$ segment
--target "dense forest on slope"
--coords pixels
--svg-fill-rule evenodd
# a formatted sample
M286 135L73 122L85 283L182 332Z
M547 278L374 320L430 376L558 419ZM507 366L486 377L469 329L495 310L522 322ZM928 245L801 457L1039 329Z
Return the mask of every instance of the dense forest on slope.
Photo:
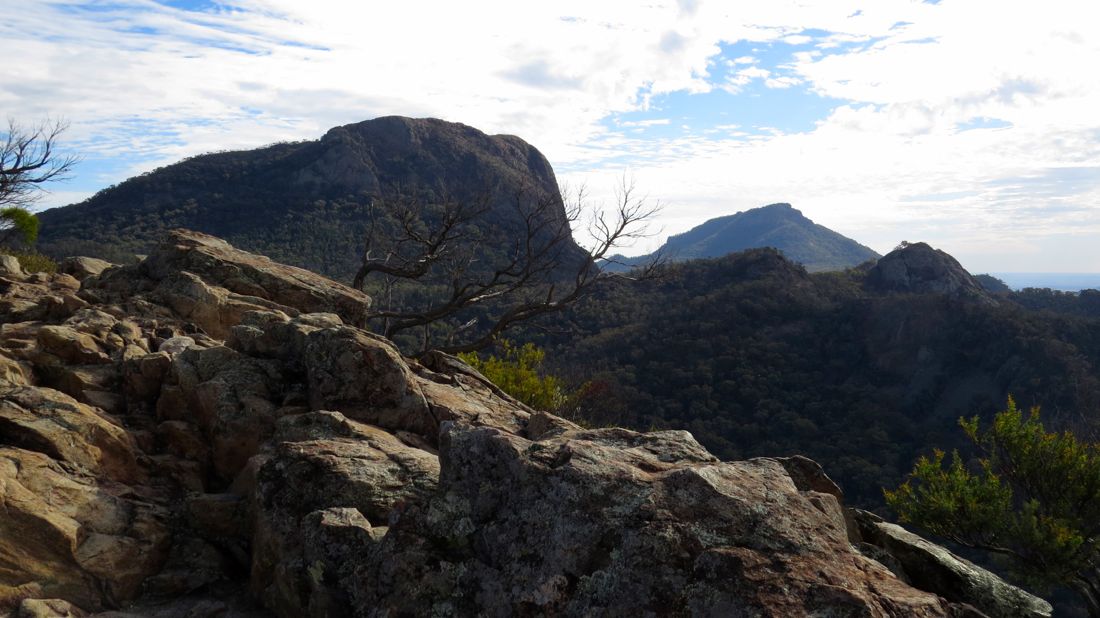
M1047 421L1089 432L1100 406L1100 312L1033 311L1034 294L987 296L960 267L950 275L965 279L954 292L887 292L872 286L866 270L811 274L768 248L670 266L660 280L635 283L623 281L586 300L570 317L569 323L525 334L546 347L554 370L577 383L588 381L589 396L578 413L592 423L687 429L723 460L802 453L819 461L840 482L854 503L872 507L881 505L881 487L897 485L919 452L964 445L956 421L961 415L989 415L1002 408L1009 392L1023 405L1042 405ZM957 268L957 262L938 251L944 260L945 268Z
M1021 305L1033 310L1050 312L1056 314L1065 314L1086 317L1093 317L1100 316L1100 290L1092 289L1087 289L1077 293L1054 290L1043 288L1027 288L1008 295L1012 300Z
M375 216L393 228L399 197L429 202L447 200L470 204L484 201L489 207L477 222L485 231L485 261L508 251L523 225L523 214L516 201L526 204L540 195L557 201L547 212L560 221L566 216L551 166L539 151L515 136L490 136L465 125L432 119L385 117L331 129L320 140L280 144L253 150L202 155L144 174L102 191L82 203L43 212L39 249L54 256L87 255L124 263L148 251L167 229L182 227L218 236L240 247L343 280L350 280L359 263L369 225ZM579 248L575 247L564 261L576 264Z
M787 204L778 204L710 221L668 242L683 258L735 250L745 240L781 246L782 252L764 249L671 265L659 281L613 282L585 301L569 317L556 316L514 338L533 340L549 348L548 361L564 377L591 384L583 413L592 423L687 428L723 459L802 453L820 460L859 504L879 505L880 487L896 483L917 453L934 445L952 446L962 439L954 424L960 415L993 413L1011 392L1022 405L1040 404L1058 422L1082 427L1100 408L1100 293L1069 294L1042 290L990 293L949 258L925 247L924 283L898 291L872 285L874 267L808 274L825 263L810 256L855 247L844 264L861 262L869 249L811 222ZM57 256L83 254L124 261L147 251L165 229L180 226L216 234L241 247L345 280L355 271L372 214L372 200L394 192L475 200L487 194L492 207L480 223L484 264L513 244L518 220L514 202L517 190L532 185L558 196L553 172L543 155L517 137L488 135L458 123L390 117L332 129L321 140L199 156L127 181L80 204L43 213L40 248ZM413 301L436 294L437 282L401 290ZM560 196L552 215L566 216ZM470 314L484 319L484 307Z
M853 240L812 221L788 203L777 203L709 220L684 233L671 236L653 255L629 258L618 256L606 266L609 270L624 271L635 265L646 264L657 254L664 260L675 262L693 259L719 257L735 252L755 248L771 247L777 249L787 258L802 265L810 272L843 270L880 257L877 253Z

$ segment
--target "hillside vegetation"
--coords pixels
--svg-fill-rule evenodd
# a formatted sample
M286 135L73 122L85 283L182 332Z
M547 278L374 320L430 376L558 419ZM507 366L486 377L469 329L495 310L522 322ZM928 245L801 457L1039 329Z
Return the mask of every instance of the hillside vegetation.
M489 232L482 249L488 262L509 250L524 221L516 202L548 196L558 202L546 212L562 221L566 217L552 168L541 152L515 136L490 136L466 125L438 120L385 117L331 129L320 140L278 144L254 150L205 154L144 174L104 190L84 202L42 212L39 250L54 256L87 255L125 264L150 251L166 230L181 227L216 235L244 248L349 282L360 263L366 235L376 217L382 230L399 226L401 201L422 205L443 200L488 205L477 223ZM579 260L576 246L563 257L567 264Z
M762 249L670 266L660 281L616 285L578 307L566 327L529 331L528 336L547 348L553 370L577 383L588 381L591 398L581 412L591 423L687 429L722 459L797 453L819 459L858 505L881 506L881 487L896 486L919 452L961 444L956 419L975 414L988 418L1013 394L1021 404L1042 406L1053 425L1089 431L1100 408L1100 312L1085 313L1083 299L1068 313L1034 309L1036 293L990 297L949 256L915 244L882 260L902 266L901 274L882 274L887 268L811 274L773 250ZM946 280L955 280L955 287L937 288Z

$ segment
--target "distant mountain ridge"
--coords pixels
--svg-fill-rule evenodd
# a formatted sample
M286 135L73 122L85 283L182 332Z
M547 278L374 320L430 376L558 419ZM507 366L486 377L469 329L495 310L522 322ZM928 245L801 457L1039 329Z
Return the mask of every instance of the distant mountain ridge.
M723 460L753 457L772 452L805 454L826 464L852 502L876 509L882 502L881 488L896 486L916 456L933 445L948 449L966 446L956 419L979 414L986 418L1004 406L1008 394L1042 407L1051 423L1086 422L1100 428L1096 411L1100 388L1100 291L1070 294L1039 290L995 294L987 291L951 256L924 243L907 243L867 267L835 272L808 273L772 248L752 249L720 257L672 263L659 277L638 282L617 278L568 315L569 324L527 331L527 336L546 349L551 371L590 387L596 399L585 407L588 423L688 430Z
M604 266L607 270L622 271L646 262L658 254L671 261L719 257L735 252L758 248L774 247L790 260L800 263L810 272L843 270L880 257L875 251L855 241L812 221L788 203L776 203L770 205L712 219L684 233L671 236L655 254L630 258L617 255Z
M318 140L278 144L257 149L199 155L133 178L102 191L84 202L42 212L39 249L54 256L87 255L123 263L151 250L157 238L171 228L187 228L218 236L244 249L263 253L276 260L346 280L357 269L370 220L376 216L393 220L395 216L371 205L377 198L397 194L427 200L442 198L472 202L488 201L489 211L476 223L485 227L485 262L508 250L523 225L523 215L515 206L516 195L538 193L556 200L550 216L565 218L555 176L547 159L534 147L514 135L488 135L467 125L439 120L389 116L333 128ZM563 257L566 264L583 256L574 244Z

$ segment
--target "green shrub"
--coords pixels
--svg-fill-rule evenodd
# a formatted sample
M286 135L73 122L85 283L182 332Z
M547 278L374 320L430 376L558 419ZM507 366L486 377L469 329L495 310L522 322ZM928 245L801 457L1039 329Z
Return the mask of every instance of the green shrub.
M549 411L557 410L567 399L560 379L552 375L543 375L542 370L545 352L530 342L518 347L506 340L500 340L501 356L491 355L484 357L475 352L459 354L459 357L507 393L527 405L535 409Z
M1060 584L1074 588L1088 604L1090 616L1100 616L1100 602L1095 593L1100 587L1100 463L1100 445L1078 440L1072 433L1047 431L1041 423L1038 406L1025 415L1010 397L1006 409L996 415L990 427L981 429L978 418L959 419L966 436L981 452L974 465L967 465L956 451L948 464L943 451L936 450L931 457L920 457L908 479L894 491L885 490L886 500L903 521L965 546L986 550L1003 558L1026 583L1042 587Z
M17 206L11 206L0 209L0 242L7 244L14 242L22 242L29 246L37 240L40 224L38 218L27 209Z

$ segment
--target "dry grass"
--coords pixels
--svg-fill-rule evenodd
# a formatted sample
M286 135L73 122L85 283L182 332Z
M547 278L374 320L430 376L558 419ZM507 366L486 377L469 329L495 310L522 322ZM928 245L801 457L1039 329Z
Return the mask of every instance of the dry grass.
M47 256L34 252L22 252L6 247L0 247L0 253L15 256L23 269L28 273L38 272L55 273L58 266L54 260Z

